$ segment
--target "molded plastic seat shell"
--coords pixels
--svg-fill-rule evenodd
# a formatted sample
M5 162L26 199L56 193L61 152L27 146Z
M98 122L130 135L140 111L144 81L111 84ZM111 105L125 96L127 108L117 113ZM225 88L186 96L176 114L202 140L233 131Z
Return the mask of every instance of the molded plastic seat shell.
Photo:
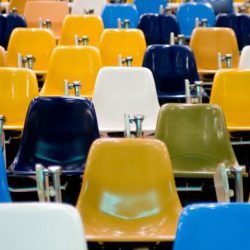
M29 0L10 0L9 7L8 5L8 10L11 11L15 8L18 14L23 15L25 6L28 1Z
M160 11L160 6L166 7L167 1L165 0L134 0L134 4L136 5L138 12L139 16L146 13L159 13Z
M234 4L232 4L236 1L232 0L222 0L224 1L218 0L195 0L195 2L204 3L210 3L214 9L215 15L222 13L234 13Z
M73 0L71 12L71 14L82 15L82 14L86 14L85 11L90 11L88 10L93 9L95 15L100 16L102 12L103 7L106 3L106 1L104 0L90 0L92 1L86 0Z
M245 46L242 51L241 53L239 65L239 69L250 69L250 46Z

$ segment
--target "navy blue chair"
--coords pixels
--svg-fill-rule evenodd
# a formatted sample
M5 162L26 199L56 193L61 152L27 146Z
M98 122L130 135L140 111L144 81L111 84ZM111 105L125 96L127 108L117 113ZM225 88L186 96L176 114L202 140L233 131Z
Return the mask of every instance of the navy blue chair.
M89 149L93 141L99 137L99 133L95 111L93 105L89 100L82 98L60 97L38 97L31 102L25 122L23 134L18 152L11 166L11 171L15 174L34 174L36 164L39 163L46 167L54 165L58 165L62 167L63 174L72 175L76 175L83 174L85 163Z
M117 28L118 26L118 18L120 18L122 22L126 19L130 20L129 28L136 28L138 23L139 18L137 10L135 5L133 4L106 4L103 9L102 14L102 18L104 23L104 27L107 28Z
M194 0L195 2L200 3L210 3L213 9L214 9L215 15L222 13L234 13L234 11L233 0Z
M0 45L3 46L4 42L4 34L6 23L6 17L5 17L2 15L0 15Z
M192 83L199 80L195 59L192 50L188 46L180 45L152 45L147 48L144 58L143 63L143 67L149 68L152 72L155 80L158 97L161 104L168 102L186 102L185 89L185 79L187 79ZM208 101L205 93L204 95L204 101Z
M249 233L250 229L250 203L242 203L220 204L208 204L192 205L187 207L183 210L179 220L176 237L173 250L233 250L238 249L245 250L250 249Z
M139 16L146 13L159 13L160 11L160 6L166 7L167 0L134 0L134 4L136 5L138 12Z

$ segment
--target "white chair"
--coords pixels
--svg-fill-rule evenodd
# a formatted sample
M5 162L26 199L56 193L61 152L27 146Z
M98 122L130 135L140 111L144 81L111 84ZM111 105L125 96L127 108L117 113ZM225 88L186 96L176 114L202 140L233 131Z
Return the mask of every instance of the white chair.
M157 96L155 84L153 76L149 69L140 67L104 67L99 72L96 82L93 99L94 106L96 111L99 129L101 133L114 132L122 132L125 130L124 113L131 115L142 114L145 116L142 126L143 132L154 132L155 130L158 113L160 108ZM135 127L131 127L132 131L135 130Z
M102 12L103 7L106 3L106 0L74 0L72 4L71 14L85 14L92 9L94 10L94 14L100 16Z
M0 205L0 249L5 250L63 250L87 250L87 248L80 216L77 210L73 207L67 205L42 203L8 203Z
M239 69L250 69L250 46L245 46L242 51L241 53L239 65Z

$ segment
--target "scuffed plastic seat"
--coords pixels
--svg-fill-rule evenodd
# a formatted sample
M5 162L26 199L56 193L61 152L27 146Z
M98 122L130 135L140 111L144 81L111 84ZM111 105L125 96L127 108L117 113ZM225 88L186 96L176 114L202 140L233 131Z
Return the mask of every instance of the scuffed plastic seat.
M103 7L106 3L106 1L104 0L90 0L92 1L86 0L73 0L71 12L71 14L79 15L86 14L87 11L93 10L95 15L100 16L102 12Z
M146 13L159 13L160 11L160 6L166 7L167 1L165 0L134 0L134 4L136 5L138 12L139 16Z

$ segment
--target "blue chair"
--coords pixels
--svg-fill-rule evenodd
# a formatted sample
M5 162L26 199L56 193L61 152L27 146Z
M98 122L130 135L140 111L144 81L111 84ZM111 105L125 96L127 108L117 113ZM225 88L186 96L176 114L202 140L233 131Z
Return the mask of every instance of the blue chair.
M210 4L204 3L183 3L185 4L181 4L177 11L176 15L180 28L180 32L188 39L191 35L194 28L195 28L196 18L200 18L198 20L207 19L207 26L212 28L215 24L215 17L214 12Z
M5 17L2 15L0 15L0 45L3 46L4 44L4 34L6 23L6 17Z
M167 7L166 6L167 1L165 0L134 0L134 4L136 5L138 12L139 16L146 13L159 13L160 9L160 6L163 5L163 7Z
M173 250L233 250L238 249L245 250L250 249L249 233L250 229L250 203L242 203L220 204L208 204L192 205L184 208L179 220L176 237Z
M144 58L143 63L143 67L149 68L152 71L156 85L157 92L160 103L173 102L186 102L185 89L185 79L187 79L192 83L199 80L195 59L192 51L188 46L178 45L152 45L147 48ZM207 97L205 93L204 98L204 102Z
M233 0L194 0L195 2L200 3L210 3L215 13L215 15L222 13L234 13L234 11Z
M38 97L31 102L25 122L23 134L18 152L11 166L11 171L15 174L34 174L36 164L39 163L47 167L53 165L58 165L62 167L63 174L74 175L78 175L83 174L85 162L88 154L89 149L93 141L99 137L99 133L95 111L93 105L89 100L82 98L60 97Z
M102 14L102 18L104 23L104 27L107 28L117 28L118 26L118 18L120 18L122 22L125 19L129 19L130 23L129 27L132 28L136 28L138 23L139 18L137 10L135 5L133 4L106 4L103 9Z

